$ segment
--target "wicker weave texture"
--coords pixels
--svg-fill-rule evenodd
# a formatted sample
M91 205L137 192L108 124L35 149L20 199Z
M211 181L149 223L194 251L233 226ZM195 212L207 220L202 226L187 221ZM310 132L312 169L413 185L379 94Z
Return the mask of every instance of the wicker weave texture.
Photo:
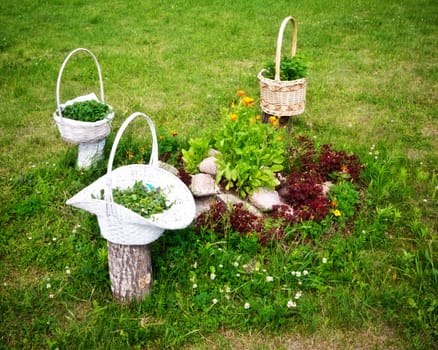
M293 32L291 56L295 56L297 41L297 27L295 19L289 16L285 18L281 24L277 40L277 47L275 61L275 75L274 79L270 79L263 76L264 69L257 74L260 90L260 104L262 111L269 115L280 116L288 116L297 115L304 112L305 106L307 82L305 78L289 81L280 81L280 73L281 51L284 31L288 22L291 22L293 26Z
M53 115L55 121L62 138L66 141L74 144L87 143L93 143L103 139L111 132L111 121L114 116L114 112L111 106L109 106L111 111L105 119L95 122L84 122L62 117L62 112L65 106L79 101L94 100L104 103L104 94L102 74L100 66L96 57L92 52L84 48L78 48L69 53L61 66L58 76L56 90L56 96L57 108ZM100 101L94 93L78 97L61 104L60 93L60 88L62 75L66 65L72 56L79 52L84 52L91 56L95 63L99 77L100 89Z
M126 119L117 133L111 152L108 164L107 174L103 176L85 188L67 201L67 204L87 211L97 216L102 236L112 243L127 245L142 245L151 243L160 237L164 230L182 229L188 226L193 220L195 216L195 204L193 196L188 188L179 178L167 171L158 167L158 146L154 126L149 117L144 114L137 112ZM112 166L116 149L121 136L130 122L138 116L142 116L147 120L152 132L153 143L151 159L149 165L139 164L132 164L112 170ZM149 218L145 218L125 207L112 201L112 188L126 189L133 186L135 182L140 180L162 190L168 202L172 204L170 208L162 213L154 215ZM103 188L105 192L105 199L97 199Z

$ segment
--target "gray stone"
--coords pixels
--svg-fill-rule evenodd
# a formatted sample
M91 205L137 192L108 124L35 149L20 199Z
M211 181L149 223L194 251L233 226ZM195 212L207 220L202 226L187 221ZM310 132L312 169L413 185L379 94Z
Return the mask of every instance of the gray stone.
M228 205L238 204L239 203L243 203L243 208L247 210L253 214L257 216L262 216L262 213L256 207L245 201L241 199L237 196L233 194L227 193L222 193L218 195L219 200L220 199Z
M328 192L330 191L330 187L333 186L333 183L329 181L322 183L323 196L327 196Z
M199 165L199 169L201 173L211 174L212 175L216 175L217 173L218 167L217 169L216 159L214 156L210 156L210 157L204 159Z
M281 200L278 192L274 190L270 190L266 188L261 188L249 196L249 200L254 206L263 211L268 211L272 210L274 205L280 205L285 204Z
M215 202L215 198L217 198L213 195L214 196L195 197L195 203L196 209L195 216L196 218L201 214L206 211L210 209L210 206Z
M179 171L173 166L167 163L160 161L159 162L159 167L171 173L176 176L178 176Z
M219 188L216 184L214 179L211 175L202 173L198 174L192 176L190 189L193 195L199 197L213 195L219 193Z

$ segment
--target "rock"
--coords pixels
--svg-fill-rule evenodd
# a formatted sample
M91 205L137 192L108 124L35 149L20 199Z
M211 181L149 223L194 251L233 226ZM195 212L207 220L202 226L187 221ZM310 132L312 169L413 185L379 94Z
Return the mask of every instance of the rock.
M243 207L247 210L253 214L257 216L262 216L262 213L256 207L245 201L241 199L237 196L229 193L222 193L218 195L218 198L225 202L227 205L231 205L241 203L243 203Z
M170 172L171 173L176 176L178 176L179 171L173 166L167 163L160 161L159 162L159 167L165 170Z
M216 159L214 156L210 156L210 157L204 159L199 165L199 169L201 173L211 174L212 175L216 175L217 173L218 167L217 169Z
M263 211L268 211L272 210L274 205L280 205L285 204L281 200L278 192L274 190L270 190L266 188L261 188L249 196L249 200L254 206Z
M216 196L205 196L203 197L196 197L195 199L195 203L196 209L195 216L196 218L201 214L206 211L210 209L210 207L215 201Z
M329 191L330 191L330 187L334 185L332 182L328 181L322 184L322 189L324 197L325 195L326 197Z
M208 153L210 157L211 156L215 156L216 154L220 154L220 152L214 149L210 149Z
M192 175L192 179L190 189L194 196L199 197L213 195L219 193L219 188L216 184L214 178L208 174L204 174L200 174Z

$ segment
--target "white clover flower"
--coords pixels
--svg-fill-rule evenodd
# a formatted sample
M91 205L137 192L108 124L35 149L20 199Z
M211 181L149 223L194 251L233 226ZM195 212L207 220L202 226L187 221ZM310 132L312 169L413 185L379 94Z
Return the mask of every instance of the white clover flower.
M296 303L294 301L290 300L287 302L287 306L288 308L292 308L296 307Z
M223 268L223 264L219 264L219 268Z
M296 271L291 271L291 275L294 276L296 275Z
M198 267L196 260L195 263L192 265L194 269L197 269L197 265Z
M323 257L325 258L322 258L322 263L325 264L327 263L327 258Z
M49 294L49 298L52 299L54 298L54 294Z
M70 269L66 269L66 274L69 275L71 274L71 270Z
M271 276L267 276L266 279L267 282L271 282L275 279Z
M245 309L249 309L250 307L250 305L247 301L244 305L244 306Z
M193 289L196 289L198 286L195 282L192 286Z
M302 293L303 292L299 291L295 294L295 299L299 299L302 295Z
M51 288L51 284L49 283L47 283L46 286L47 289L50 289Z
M239 264L236 260L233 264L234 267L238 267L239 265Z
M303 273L304 276L308 275L310 273L306 270L304 270Z
M212 301L213 304L217 304L218 303L218 299L214 298Z
M210 279L213 280L216 278L216 274L212 273L210 275Z
M236 277L240 277L240 273L236 273Z
M301 277L301 272L300 271L296 271L296 275L297 277Z
M231 293L231 288L228 286L226 286L225 289L226 293Z

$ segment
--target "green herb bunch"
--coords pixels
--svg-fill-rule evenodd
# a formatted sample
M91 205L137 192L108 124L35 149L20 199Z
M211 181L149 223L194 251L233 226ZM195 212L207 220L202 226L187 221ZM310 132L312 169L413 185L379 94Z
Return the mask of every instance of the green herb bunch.
M160 188L155 188L149 184L145 184L141 181L136 181L132 188L130 187L124 190L118 189L113 189L113 201L139 214L144 218L148 218L153 215L161 213L170 208L172 206L167 203L166 198Z
M216 179L218 183L222 182L227 190L234 188L241 197L245 197L261 187L273 188L279 183L274 174L283 169L284 157L284 139L283 131L278 122L264 124L257 110L253 105L255 99L244 96L244 91L239 91L239 101L233 104L230 110L225 111L223 126L219 133L215 135L215 142L214 146L220 153L216 155L218 168Z
M307 65L303 57L298 55L291 57L283 57L280 62L280 81L291 81L303 78L307 76ZM263 75L266 78L271 79L275 79L275 63L272 59L265 64Z
M88 100L84 101L76 102L70 105L65 106L62 112L63 113L63 117L75 120L86 122L95 122L104 119L110 112L110 107L105 104L95 100Z

